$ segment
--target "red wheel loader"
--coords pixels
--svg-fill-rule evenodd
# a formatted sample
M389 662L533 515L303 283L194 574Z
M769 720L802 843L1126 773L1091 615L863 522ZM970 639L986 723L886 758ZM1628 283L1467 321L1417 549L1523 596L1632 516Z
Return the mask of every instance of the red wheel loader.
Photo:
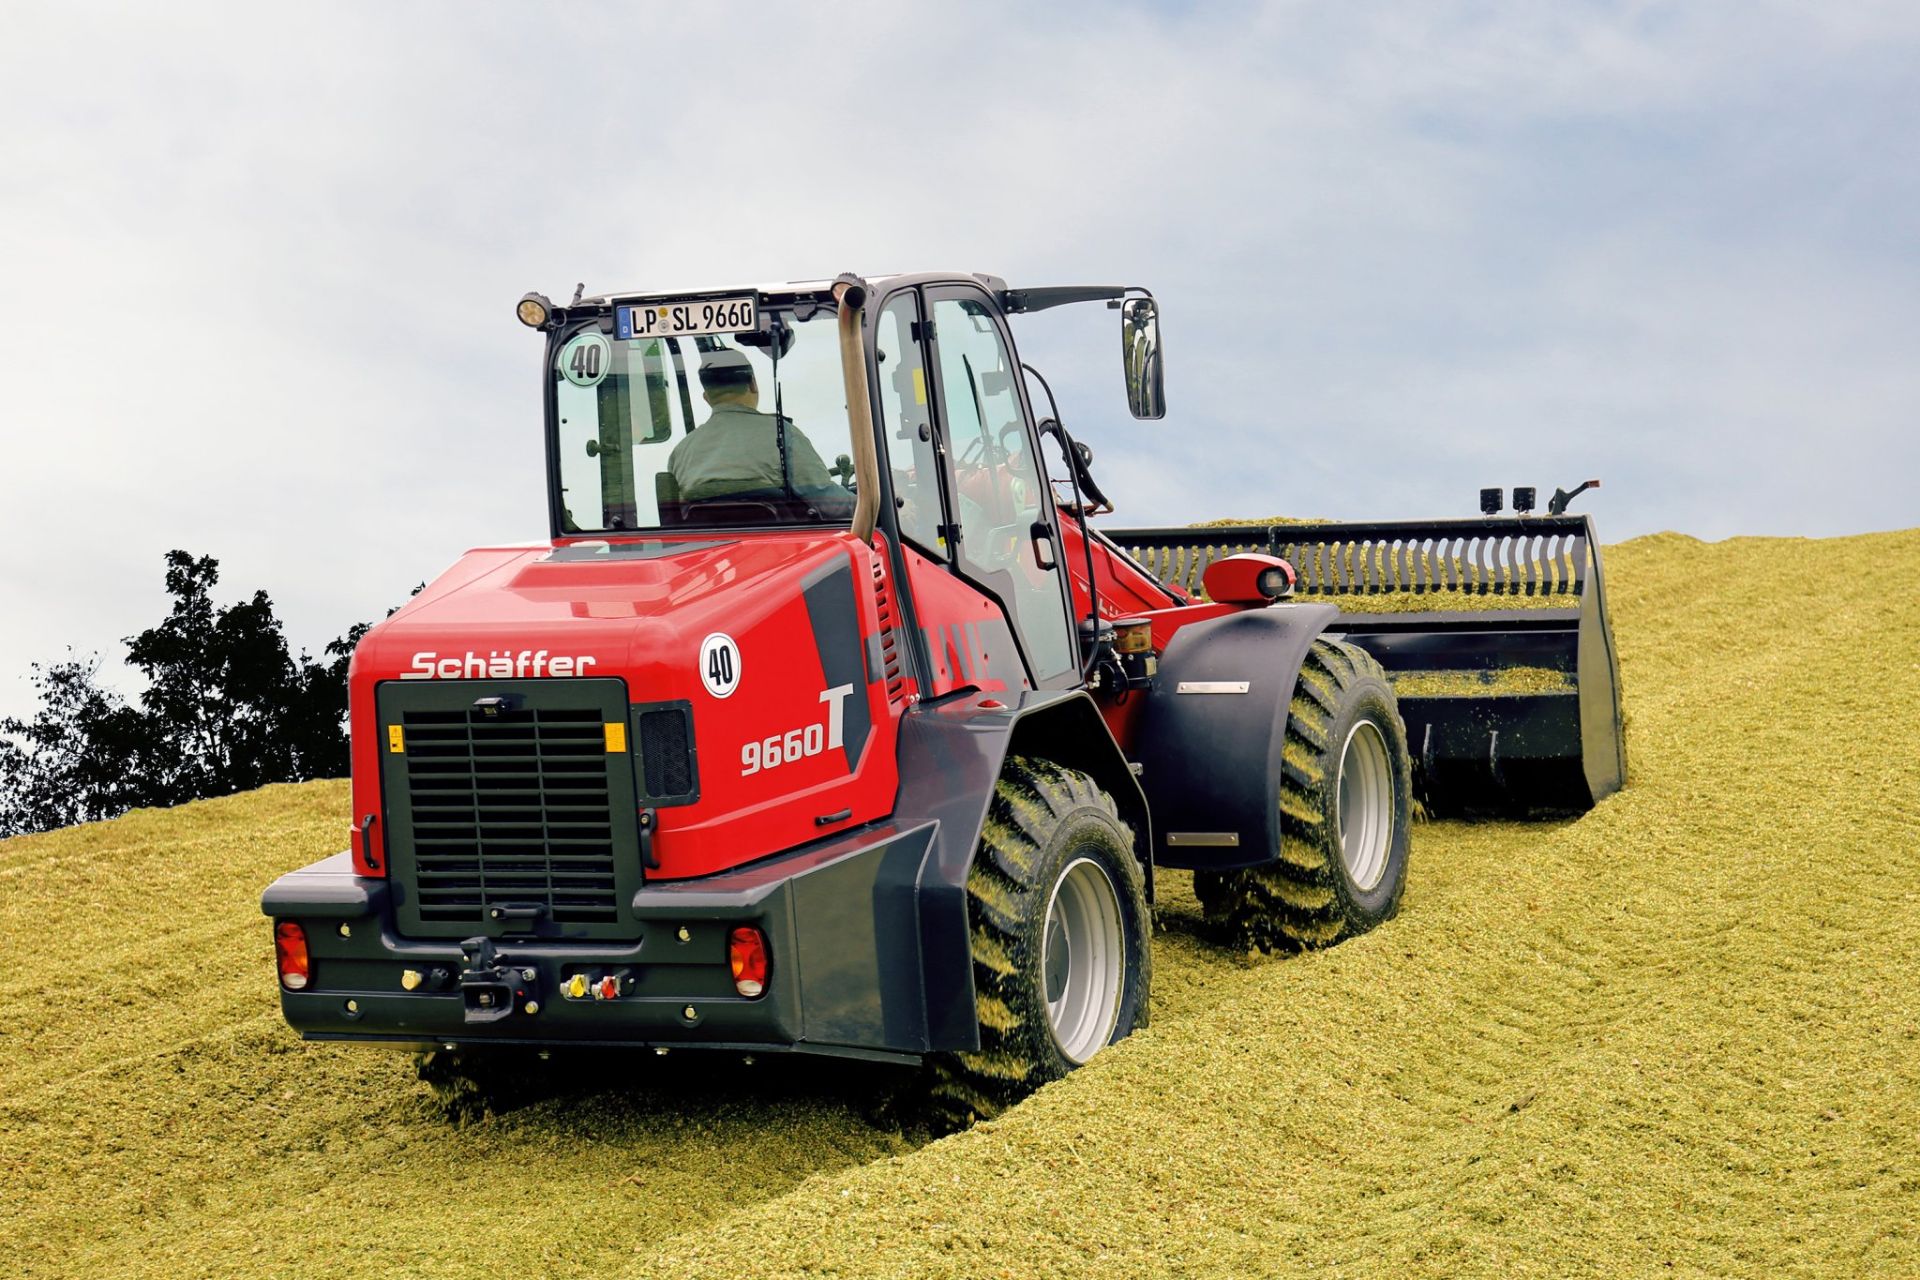
M1392 916L1402 893L1415 794L1433 811L1579 811L1619 786L1624 772L1614 666L1591 528L1564 514L1447 522L1094 532L1088 518L1110 508L1042 379L1017 358L1009 318L1061 305L1101 303L1119 312L1126 391L1135 417L1164 413L1158 305L1142 288L1014 288L989 275L916 274L685 293L522 298L518 317L540 335L551 543L476 548L366 636L351 661L351 848L268 887L285 1017L304 1037L406 1044L453 1072L512 1046L606 1045L819 1054L927 1064L957 1112L989 1114L1142 1026L1149 1015L1151 904L1157 867L1191 869L1207 911L1246 946L1324 947Z

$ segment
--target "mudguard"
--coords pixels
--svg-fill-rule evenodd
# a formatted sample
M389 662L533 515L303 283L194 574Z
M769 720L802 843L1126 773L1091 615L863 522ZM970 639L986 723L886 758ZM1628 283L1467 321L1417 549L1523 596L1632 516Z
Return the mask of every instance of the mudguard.
M1153 861L1184 868L1229 869L1270 863L1278 854L1280 758L1291 697L1309 646L1339 615L1333 605L1287 603L1185 625L1174 634L1161 658L1137 739L1143 789L1155 817Z
M1093 701L1084 691L967 694L916 708L902 719L899 749L901 789L893 820L904 826L932 819L937 826L917 879L921 971L924 978L926 1030L930 1050L960 1050L978 1048L966 882L1004 759L1010 754L1038 755L1089 773L1116 800L1123 820L1132 828L1151 892L1152 832L1147 801Z

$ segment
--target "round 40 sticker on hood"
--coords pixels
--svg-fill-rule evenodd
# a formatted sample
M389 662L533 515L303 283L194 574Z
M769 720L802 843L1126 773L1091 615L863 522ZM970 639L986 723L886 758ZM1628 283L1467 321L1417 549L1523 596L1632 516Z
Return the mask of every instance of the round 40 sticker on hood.
M712 633L702 643L699 659L700 674L706 690L715 698L725 698L731 695L738 686L741 676L741 658L735 641L726 633Z

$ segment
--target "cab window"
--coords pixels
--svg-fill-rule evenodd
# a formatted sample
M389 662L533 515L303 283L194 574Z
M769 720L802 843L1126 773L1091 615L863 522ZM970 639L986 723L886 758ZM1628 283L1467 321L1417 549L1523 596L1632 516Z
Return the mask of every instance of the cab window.
M962 293L944 296L936 292L932 306L940 404L951 468L952 512L961 532L956 560L963 573L995 595L1007 609L1037 686L1077 672L1074 641L1059 571L1042 565L1035 547L1036 527L1044 530L1050 493L1032 449L1017 381L1019 372L985 301Z
M551 367L559 520L563 534L729 525L772 525L846 522L854 506L850 435L835 316L830 308L794 309L766 307L761 328L747 333L675 338L616 338L606 317L589 319L564 334Z
M947 548L941 533L942 498L926 371L915 332L920 312L913 294L901 294L889 301L879 313L876 341L883 432L901 534L925 554L946 560Z

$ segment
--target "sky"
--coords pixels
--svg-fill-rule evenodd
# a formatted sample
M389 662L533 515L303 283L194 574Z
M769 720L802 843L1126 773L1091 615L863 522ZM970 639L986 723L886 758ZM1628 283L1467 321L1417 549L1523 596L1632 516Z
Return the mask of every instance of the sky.
M1021 355L1048 375L1124 525L1277 514L1371 518L1471 515L1480 485L1604 483L1580 501L1608 542L1668 528L1703 537L1833 534L1920 525L1920 5L1696 1L1692 3L854 4L49 4L6 0L0 96L0 715L29 709L28 663L99 651L116 667L123 639L163 616L163 554L175 546L221 560L221 599L267 589L295 646L310 649L392 606L474 544L545 537L538 341L511 317L522 291L652 289L928 269L995 272L1015 284L1145 284L1161 299L1170 412L1160 423L1126 415L1113 313L1087 306L1020 318Z

